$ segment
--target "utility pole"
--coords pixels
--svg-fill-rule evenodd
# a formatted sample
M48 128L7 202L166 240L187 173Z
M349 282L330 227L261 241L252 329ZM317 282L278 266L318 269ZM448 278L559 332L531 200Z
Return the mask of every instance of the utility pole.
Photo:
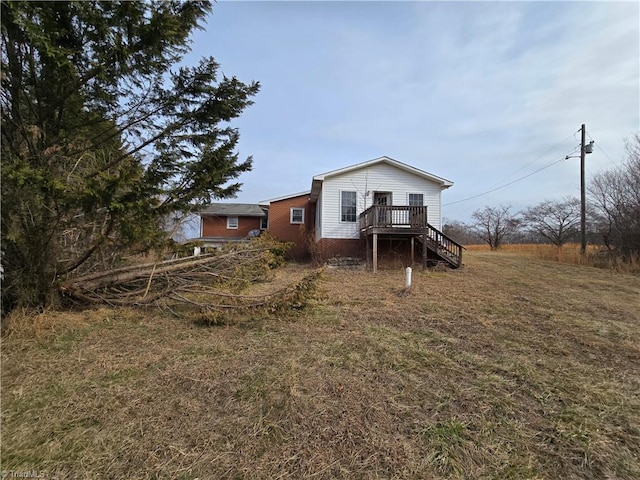
M594 141L592 141L588 144L586 144L586 129L585 124L582 124L580 129L581 133L580 156L580 181L581 203L581 249L580 251L581 255L585 255L586 251L586 205L585 182L585 155L593 152L593 147ZM566 159L573 158L577 158L577 156L566 155Z
M585 124L582 124L581 129L581 142L580 165L580 179L581 183L580 187L581 191L581 247L580 251L581 255L585 255L586 251L586 207L585 184L585 175L586 131Z

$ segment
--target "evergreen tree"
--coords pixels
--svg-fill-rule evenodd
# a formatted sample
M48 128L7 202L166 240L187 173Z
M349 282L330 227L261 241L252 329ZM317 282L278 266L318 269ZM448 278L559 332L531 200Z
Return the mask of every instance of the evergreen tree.
M209 1L179 2L82 1L62 2L2 2L1 154L2 158L2 241L4 276L2 298L5 311L15 305L42 306L56 302L58 294L57 284L67 276L109 266L125 253L144 250L163 240L162 221L168 216L191 211L213 199L233 196L239 189L238 176L251 169L252 157L241 161L235 152L239 133L229 123L243 112L260 87L256 81L248 84L218 74L219 67L213 58L204 58L194 67L178 67L189 47L189 37L212 9Z

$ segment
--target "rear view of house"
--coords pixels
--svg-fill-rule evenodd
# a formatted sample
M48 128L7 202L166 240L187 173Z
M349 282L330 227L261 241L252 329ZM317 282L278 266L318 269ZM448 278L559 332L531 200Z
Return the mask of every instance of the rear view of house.
M378 254L404 256L412 263L418 259L422 262L443 262L455 268L461 265L462 247L441 232L441 192L454 184L450 181L387 157L372 160L314 176L309 191L270 200L260 205L268 211L268 230L273 236L296 244L290 253L292 258L302 260L311 256L319 260L340 257L366 258L377 269Z
M337 252L342 255L355 256L371 255L374 263L378 252L379 240L385 239L385 247L415 254L418 248L424 255L428 249L421 246L429 239L424 236L435 235L441 229L441 192L454 184L450 181L387 157L381 157L373 160L314 176L312 182L310 201L316 205L315 239L322 257L331 256Z

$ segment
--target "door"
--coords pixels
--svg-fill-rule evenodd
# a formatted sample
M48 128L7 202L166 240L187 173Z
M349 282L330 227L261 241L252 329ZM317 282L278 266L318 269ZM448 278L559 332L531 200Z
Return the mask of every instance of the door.
M414 194L411 193L408 195L410 215L410 224L412 228L425 228L426 224L426 209L424 206L424 196L422 193L418 193Z
M392 200L392 192L374 192L373 201L374 205L382 207L382 208L377 209L376 224L378 226L391 226L392 224L391 210Z

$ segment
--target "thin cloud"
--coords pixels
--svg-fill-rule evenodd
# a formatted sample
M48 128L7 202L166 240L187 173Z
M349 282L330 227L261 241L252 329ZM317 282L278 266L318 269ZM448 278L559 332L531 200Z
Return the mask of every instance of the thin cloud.
M639 129L639 7L637 3L527 2L271 2L246 4L223 2L216 5L207 30L194 41L194 55L214 54L226 74L236 75L242 80L260 79L263 87L254 104L239 121L241 154L254 154L254 171L243 177L242 201L255 201L306 189L313 175L386 154L456 182L445 194L445 203L472 196L530 163L532 171L576 148L574 139L563 141L585 123L593 138L617 161L624 154L624 139ZM493 195L445 209L444 216L466 220L473 210L490 202L524 204L572 194L577 182L575 164L563 161ZM590 155L588 173L612 166L606 155Z

